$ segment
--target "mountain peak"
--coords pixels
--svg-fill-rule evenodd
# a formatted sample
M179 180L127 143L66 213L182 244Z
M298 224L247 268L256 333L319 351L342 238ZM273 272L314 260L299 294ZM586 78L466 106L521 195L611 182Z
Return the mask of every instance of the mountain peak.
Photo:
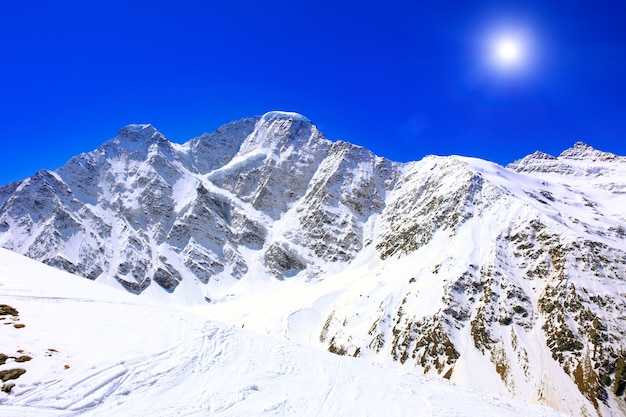
M535 152L521 159L515 161L507 165L507 168L516 171L529 171L541 170L545 163L556 160L554 156L548 154L540 151L535 151Z
M600 151L581 141L577 141L573 147L565 150L559 155L559 159L581 160L594 161L613 161L618 159L619 157L612 153Z
M577 141L574 145L574 148L586 149L590 148L593 149L591 146L581 141Z
M153 137L158 134L160 134L157 129L150 124L129 124L121 129L116 136L137 140L142 140L149 139Z
M529 155L525 158L523 159L542 160L553 160L557 159L553 156L543 152L539 151L535 151L535 152Z
M310 122L310 120L304 116L300 114L295 112L279 111L271 111L264 114L261 118L261 122L269 122L274 120L281 119L279 120L288 119L295 120L303 122Z
M517 160L506 167L518 172L556 172L573 175L577 172L579 173L575 175L588 175L588 169L586 166L591 163L604 162L626 162L626 157L616 155L609 152L600 151L581 141L577 141L572 147L565 150L556 158L543 152L537 151L519 160ZM583 165L572 161L582 161Z
M282 152L292 146L302 150L316 142L324 143L328 142L308 118L299 114L294 112L276 111L272 111L265 114L259 118L253 131L241 146L240 153L243 154L262 149L272 149L276 152Z
M114 138L102 145L101 149L115 150L117 152L127 153L138 152L144 155L153 144L158 144L160 148L162 144L169 148L169 143L163 134L158 131L155 127L150 124L129 124L121 129Z

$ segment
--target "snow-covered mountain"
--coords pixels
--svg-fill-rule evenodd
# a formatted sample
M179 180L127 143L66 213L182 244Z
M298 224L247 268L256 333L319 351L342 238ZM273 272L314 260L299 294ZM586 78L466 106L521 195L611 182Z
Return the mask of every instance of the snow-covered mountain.
M328 141L309 120L295 113L274 112L235 122L181 145L171 143L150 125L130 125L95 151L75 157L57 171L42 171L20 182L0 188L0 245L61 269L131 291L151 300L164 300L247 328L413 372L439 375L466 386L547 405L574 415L625 414L626 360L626 159L578 143L555 158L538 152L505 167L475 158L430 156L407 164L393 163L351 143Z

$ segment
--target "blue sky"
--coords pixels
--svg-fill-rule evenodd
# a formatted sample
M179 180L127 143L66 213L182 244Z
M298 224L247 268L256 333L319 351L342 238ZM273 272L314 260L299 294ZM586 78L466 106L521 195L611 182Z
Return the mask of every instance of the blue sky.
M56 169L73 155L94 149L128 123L151 123L174 142L182 142L233 120L275 110L297 111L308 117L332 140L343 139L366 147L378 154L399 161L417 160L428 154L475 156L505 164L540 149L555 156L580 139L599 149L626 155L626 31L623 27L626 3L617 0L499 1L299 1L295 2L209 1L24 1L0 1L0 140L2 145L1 184L24 178L40 169ZM485 50L493 33L511 29L524 32L529 44L524 65L513 70L491 66Z

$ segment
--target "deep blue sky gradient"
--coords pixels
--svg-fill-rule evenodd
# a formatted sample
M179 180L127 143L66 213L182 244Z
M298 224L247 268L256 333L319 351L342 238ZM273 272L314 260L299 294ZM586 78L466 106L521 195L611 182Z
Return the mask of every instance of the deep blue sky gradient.
M183 142L230 121L274 110L296 111L310 118L328 138L346 140L366 147L383 156L400 161L417 160L428 154L475 156L505 164L540 149L555 156L580 139L601 150L626 155L626 2L614 0L500 1L300 1L294 2L218 1L23 1L0 1L0 141L1 145L0 184L24 178L40 169L56 169L73 155L94 149L128 123L151 123L174 142ZM484 51L486 33L498 25L523 27L532 36L532 58L525 72L510 74L487 67Z

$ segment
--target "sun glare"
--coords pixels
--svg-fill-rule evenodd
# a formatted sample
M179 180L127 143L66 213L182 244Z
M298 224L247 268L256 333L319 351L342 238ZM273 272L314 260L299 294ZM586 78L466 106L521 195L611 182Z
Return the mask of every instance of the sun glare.
M486 45L487 49L488 60L494 70L507 73L516 72L524 72L530 64L530 59L531 51L529 37L524 35L525 32L512 30L501 30L493 33L489 37Z
M496 41L493 47L493 51L495 60L502 65L507 66L512 66L517 65L523 60L523 47L521 42L516 39L508 37L504 37Z

